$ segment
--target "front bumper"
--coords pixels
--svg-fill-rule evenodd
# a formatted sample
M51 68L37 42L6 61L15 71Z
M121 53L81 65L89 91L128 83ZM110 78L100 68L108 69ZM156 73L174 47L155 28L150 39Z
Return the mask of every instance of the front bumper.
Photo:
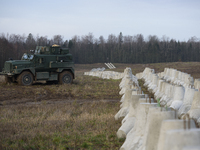
M13 73L0 72L0 76L1 75L13 76L15 74Z

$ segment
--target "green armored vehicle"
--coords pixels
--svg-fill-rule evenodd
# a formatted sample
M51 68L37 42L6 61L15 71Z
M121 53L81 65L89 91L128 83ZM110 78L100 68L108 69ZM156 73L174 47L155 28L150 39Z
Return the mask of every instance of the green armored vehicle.
M26 53L23 55L21 60L14 60L6 61L3 69L0 73L1 74L5 75L7 81L10 82L18 82L19 85L23 85L25 86L32 85L34 80L35 81L57 81L61 84L68 84L72 83L74 78L75 78L74 68L74 64L72 60L72 56L69 52L69 49L65 48L62 48L58 45L52 45L51 47L41 46L37 46L34 54L28 54Z

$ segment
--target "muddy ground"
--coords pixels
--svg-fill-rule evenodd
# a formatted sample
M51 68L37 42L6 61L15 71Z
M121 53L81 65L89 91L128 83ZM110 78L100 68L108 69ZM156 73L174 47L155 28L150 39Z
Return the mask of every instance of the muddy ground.
M119 101L120 98L118 84L119 86L120 80L115 82L111 88L109 88L109 93L106 93L106 88L114 82L105 80L97 81L101 79L96 78L91 80L87 77L83 75L84 72L89 71L94 68L98 68L107 67L103 64L76 64L75 67L76 74L76 78L72 85L65 86L57 84L47 84L44 82L35 83L31 86L20 86L15 83L11 84L4 84L4 76L0 76L0 106L22 104L26 104L28 105L33 104L37 104L46 103L44 104L69 103L75 101L82 103L84 102L88 102L96 100L113 101ZM146 64L113 64L117 67L113 71L123 72L126 67L131 67L133 74L135 74L143 71L145 67L154 68L156 72L163 72L165 67L172 68L191 74L195 78L200 78L200 62L189 62L185 63L181 62L176 62L174 63L168 63ZM104 90L99 90L104 87ZM94 87L97 88L95 91Z
M69 85L65 85L46 83L45 81L41 82L36 82L31 86L20 86L16 83L6 84L4 76L0 75L0 106L18 105L18 104L22 105L39 104L61 104L59 103L67 104L75 102L73 101L80 103L84 103L94 101L112 102L119 101L120 97L118 93L119 92L118 87L120 80L115 82L111 81L105 81L96 77L92 78L88 76L83 76L84 72L89 71L93 68L103 67L103 64L94 64L93 67L90 65L76 65L76 76L73 84ZM107 91L106 87L110 89Z

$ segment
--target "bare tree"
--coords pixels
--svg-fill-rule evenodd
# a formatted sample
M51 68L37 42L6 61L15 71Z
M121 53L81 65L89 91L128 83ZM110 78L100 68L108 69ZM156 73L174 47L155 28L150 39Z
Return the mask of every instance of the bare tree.
M62 45L63 43L63 39L64 37L60 35L54 35L53 40L54 44Z
M32 34L30 32L28 36L26 39L26 46L27 50L35 49L36 45L36 41Z
M47 36L40 36L42 37L38 37L37 40L37 45L40 46L44 46L48 45L48 41Z

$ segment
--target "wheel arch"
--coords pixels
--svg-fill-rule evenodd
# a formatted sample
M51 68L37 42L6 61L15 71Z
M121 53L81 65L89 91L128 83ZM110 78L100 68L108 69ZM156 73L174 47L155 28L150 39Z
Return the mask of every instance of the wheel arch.
M61 84L72 84L73 82L73 72L70 72L72 71L65 69L67 70L63 70L63 71L59 73L58 82Z
M19 85L28 86L32 85L34 80L34 76L32 72L31 71L27 69L28 70L24 70L17 76L17 80L15 81L17 81ZM27 75L29 74L32 76L29 76ZM24 82L29 81L26 83ZM27 77L28 76L28 79ZM30 79L32 80L29 80Z
M62 72L59 73L61 73L65 71L68 71L72 74L73 78L74 79L75 79L75 75L73 71L70 69L63 69Z
M33 76L33 77L35 81L35 70L31 69L25 69L23 70L19 73L17 77L21 74L26 71L30 72Z

